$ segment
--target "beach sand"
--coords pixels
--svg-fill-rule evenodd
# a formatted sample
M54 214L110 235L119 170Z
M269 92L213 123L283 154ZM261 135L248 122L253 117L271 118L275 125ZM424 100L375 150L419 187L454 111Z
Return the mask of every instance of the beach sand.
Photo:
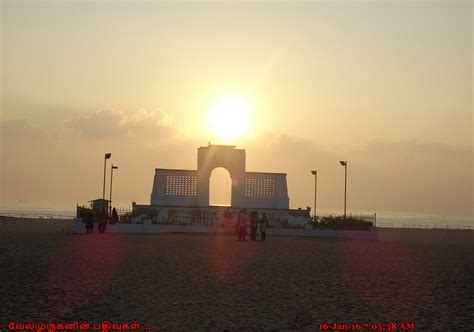
M42 322L66 323L74 321L130 323L137 322L153 330L269 330L320 330L320 323L398 324L413 322L418 331L470 331L474 329L474 242L464 241L458 244L438 242L432 244L422 241L385 241L282 237L268 237L266 242L238 242L236 237L228 235L171 234L163 235L70 235L71 221L2 219L0 223L0 299L0 328L5 331L9 322Z

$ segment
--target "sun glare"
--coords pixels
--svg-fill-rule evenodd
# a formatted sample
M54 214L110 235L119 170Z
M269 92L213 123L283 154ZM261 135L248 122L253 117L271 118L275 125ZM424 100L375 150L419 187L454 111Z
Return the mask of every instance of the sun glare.
M238 97L222 97L215 102L211 107L209 111L209 123L211 131L224 143L229 143L241 135L248 131L249 111L248 105L245 99Z

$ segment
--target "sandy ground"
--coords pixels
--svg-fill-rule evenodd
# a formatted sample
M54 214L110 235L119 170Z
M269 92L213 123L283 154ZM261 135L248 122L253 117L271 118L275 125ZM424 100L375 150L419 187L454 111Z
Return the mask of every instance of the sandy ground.
M154 330L318 330L321 323L396 323L413 322L418 331L473 331L474 325L474 243L427 243L282 237L269 237L266 242L238 242L235 237L227 235L188 235L180 234L158 235L68 235L71 222L43 220L2 220L0 224L0 299L0 328L5 331L9 322L46 322L65 323L73 321L130 323L135 321Z

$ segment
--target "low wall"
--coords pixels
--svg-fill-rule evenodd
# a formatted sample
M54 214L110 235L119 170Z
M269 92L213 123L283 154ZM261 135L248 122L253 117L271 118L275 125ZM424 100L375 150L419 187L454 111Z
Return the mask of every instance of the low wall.
M154 234L177 233L192 233L215 234L236 234L233 228L219 226L191 225L172 225L144 223L142 224L108 224L105 233L112 234ZM340 238L363 239L377 239L377 229L373 227L370 231L347 230L330 230L308 229L295 229L273 228L267 228L267 235L272 236L292 236L315 237ZM75 221L72 230L73 234L86 234L85 225L81 221ZM99 233L97 223L92 233Z
M433 243L474 245L474 230L441 229L419 229L397 228L378 228L378 239L382 241L404 242L409 243Z

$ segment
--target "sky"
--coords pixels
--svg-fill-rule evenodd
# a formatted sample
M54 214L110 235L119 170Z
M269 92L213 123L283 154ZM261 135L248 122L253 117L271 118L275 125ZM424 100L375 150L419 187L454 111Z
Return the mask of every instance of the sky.
M22 201L68 208L102 195L103 155L112 152L111 162L120 167L114 174L114 204L130 207L132 201L149 204L155 168L196 169L197 148L209 144L232 144L247 151L247 171L285 172L287 176L291 208L313 206L314 179L309 170L318 169L318 211L343 211L344 171L338 160L348 160L347 212L374 212L387 211L473 217L474 154L473 131L473 3L469 1L423 1L247 2L65 1L1 1L0 208L17 205ZM228 95L241 97L248 105L248 130L228 143L209 129L208 113L217 99ZM225 203L229 198L229 173L217 168L211 179L213 203Z

